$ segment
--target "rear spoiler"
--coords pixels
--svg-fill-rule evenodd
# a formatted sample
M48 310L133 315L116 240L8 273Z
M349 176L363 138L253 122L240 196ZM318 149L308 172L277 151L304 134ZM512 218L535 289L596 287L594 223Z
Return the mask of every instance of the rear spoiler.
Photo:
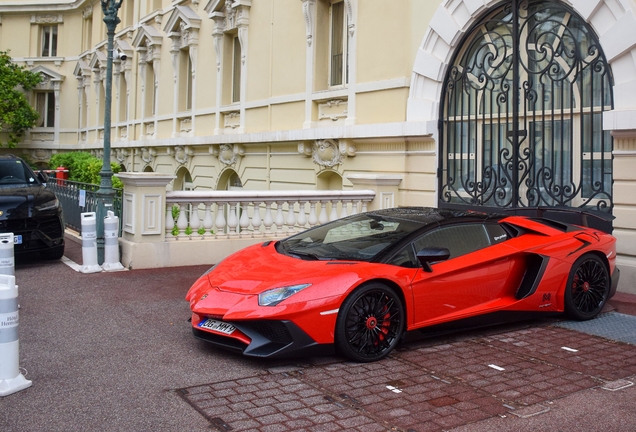
M557 222L593 228L611 234L613 229L612 221L616 218L609 213L593 210L577 208L549 207L526 207L528 208L501 209L506 215L514 215L552 220Z

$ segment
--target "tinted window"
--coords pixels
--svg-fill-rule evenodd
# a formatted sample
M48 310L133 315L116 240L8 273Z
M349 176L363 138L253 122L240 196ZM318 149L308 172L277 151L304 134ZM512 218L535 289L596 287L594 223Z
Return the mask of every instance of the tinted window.
M365 214L361 214L329 223L303 232L280 242L276 248L279 252L305 259L331 259L371 261L379 254L416 230L422 227L421 223L394 218Z
M428 247L439 247L448 248L450 252L450 258L454 258L486 247L491 246L490 235L484 224L478 223L473 224L469 224L446 226L441 227L425 234L414 242L415 250L418 251Z
M9 185L32 184L37 183L32 172L23 164L21 160L9 159L0 160L0 185Z

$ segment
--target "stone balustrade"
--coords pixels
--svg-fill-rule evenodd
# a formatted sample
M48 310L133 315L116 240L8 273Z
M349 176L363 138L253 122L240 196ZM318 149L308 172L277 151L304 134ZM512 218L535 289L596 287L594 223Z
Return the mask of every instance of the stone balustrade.
M121 251L121 263L128 268L153 268L216 263L233 253L243 248L270 238L281 238L329 221L368 210L391 207L397 192L398 180L390 176L372 177L366 175L350 176L354 189L343 191L270 190L262 191L234 190L226 191L209 190L203 191L170 191L166 188L176 176L160 173L125 172L116 174L123 182L120 247Z
M302 190L286 191L257 191L236 190L232 191L188 191L166 192L165 238L168 242L185 238L194 239L221 239L251 237L280 237L287 236L311 227L349 215L367 211L367 205L375 198L375 190L329 191L306 191Z

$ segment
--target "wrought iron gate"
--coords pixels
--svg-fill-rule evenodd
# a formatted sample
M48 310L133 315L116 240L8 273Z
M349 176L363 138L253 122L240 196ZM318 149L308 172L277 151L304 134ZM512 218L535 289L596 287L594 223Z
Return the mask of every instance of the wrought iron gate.
M602 112L613 108L611 73L597 39L585 22L568 7L557 1L533 0L513 0L493 11L467 33L461 48L456 54L445 80L440 119L439 207L463 208L470 207L510 208L544 206L586 207L607 212L612 211L612 136L602 129Z

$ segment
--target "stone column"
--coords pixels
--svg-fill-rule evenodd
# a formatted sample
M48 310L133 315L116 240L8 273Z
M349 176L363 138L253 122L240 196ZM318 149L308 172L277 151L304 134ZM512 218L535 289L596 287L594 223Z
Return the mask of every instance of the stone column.
M166 193L166 187L176 176L151 172L124 172L116 174L124 183L122 218L122 236L119 241L122 252L121 263L128 268L141 267L139 268L160 267L160 265L150 265L167 261L163 255L168 250L162 245L165 241Z
M636 138L636 130L612 131L614 137L613 186L613 200L614 204L613 213L616 218L613 223L614 230L613 234L617 239L617 265L621 271L618 291L632 294L636 294L636 195L634 191L636 187Z
M397 207L399 205L398 198L398 187L403 179L403 175L385 174L351 174L346 177L353 185L353 190L373 189L376 193L376 198L368 205L367 211Z

